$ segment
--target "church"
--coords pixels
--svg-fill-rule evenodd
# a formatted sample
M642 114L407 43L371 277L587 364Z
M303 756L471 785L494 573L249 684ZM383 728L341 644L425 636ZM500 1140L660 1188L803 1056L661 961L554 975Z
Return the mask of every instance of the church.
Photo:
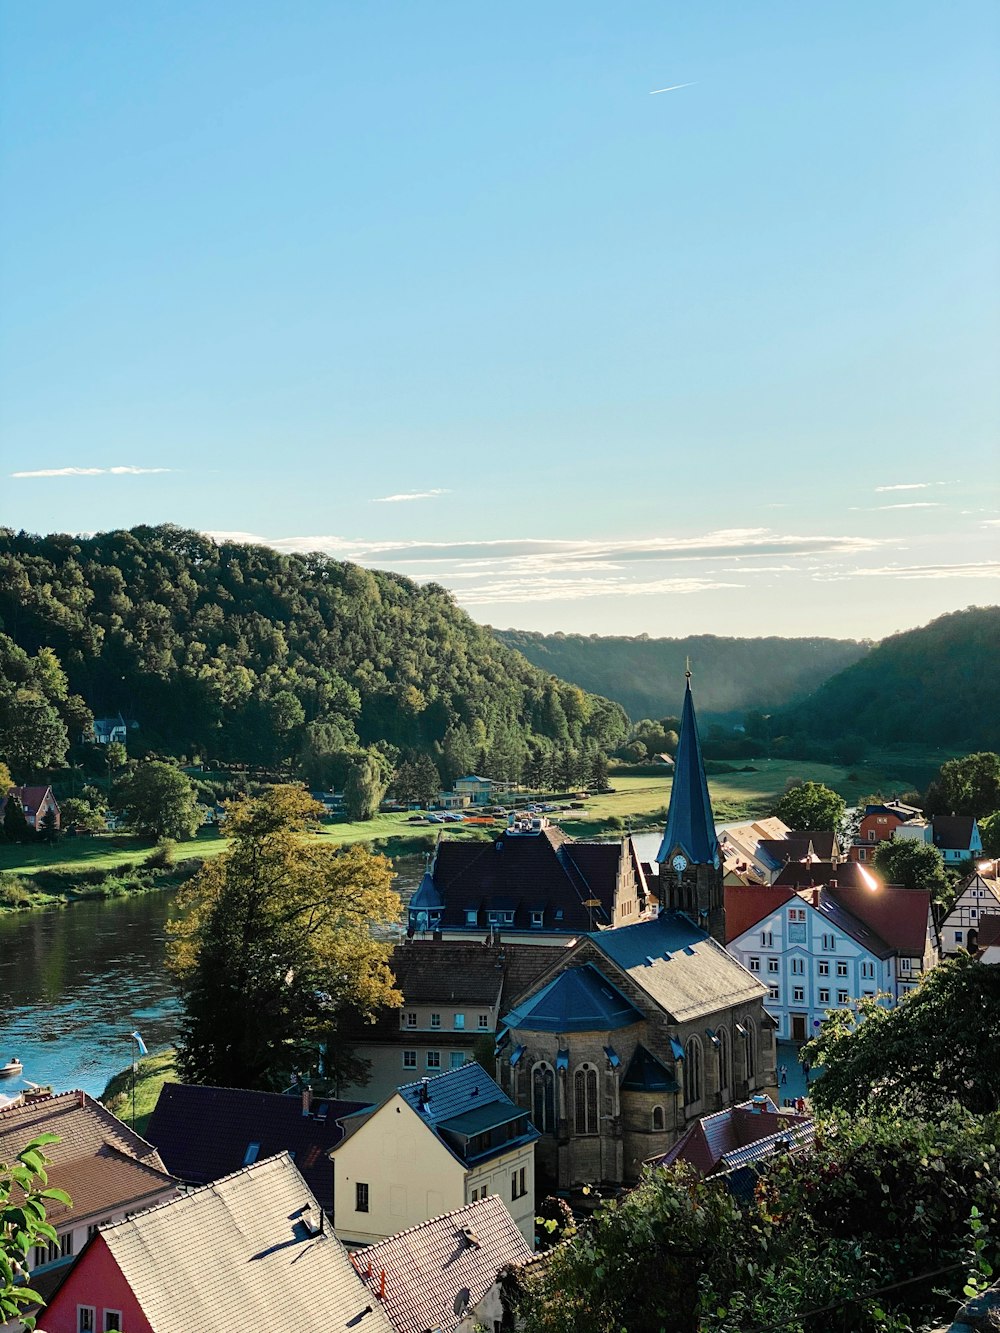
M584 932L514 1003L501 1020L497 1056L500 1082L513 1100L528 1110L541 1137L535 1150L541 1188L568 1189L587 1183L616 1186L638 1180L644 1160L665 1153L700 1116L723 1109L775 1085L774 1024L763 1007L767 988L726 953L723 866L714 824L688 673L666 828L657 857L659 876L650 877L659 910L638 922Z

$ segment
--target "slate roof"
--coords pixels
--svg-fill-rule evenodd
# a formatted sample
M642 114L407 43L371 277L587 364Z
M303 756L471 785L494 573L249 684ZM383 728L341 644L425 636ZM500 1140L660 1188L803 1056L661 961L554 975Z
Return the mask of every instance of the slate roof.
M835 865L831 862L818 860L808 864L797 861L790 861L783 866L773 881L773 885L807 886L828 884L832 881L847 887L865 887L867 883L864 872L867 868L856 862L841 862Z
M521 1030L555 1033L612 1031L641 1022L644 1016L592 963L567 967L532 997L504 1016L502 1023L504 1027Z
M373 1294L381 1294L381 1303L396 1333L423 1333L430 1329L451 1333L459 1324L454 1309L459 1292L468 1292L468 1308L473 1310L493 1286L501 1269L511 1264L519 1264L531 1258L531 1251L508 1211L495 1194L428 1221L357 1252L352 1261ZM471 1244L462 1232L474 1231L477 1243Z
M408 904L408 910L419 909L435 909L443 907L443 899L441 893L435 885L429 870L425 870L417 889L412 895Z
M654 919L631 926L591 934L588 939L618 967L660 1007L679 1023L737 1004L761 999L767 988L730 956L725 949L680 912L666 911Z
M489 1123L481 1128L508 1123L511 1118L528 1115L512 1101L478 1063L470 1063L431 1078L400 1086L396 1092L415 1111L453 1155L464 1161L454 1142L444 1137L442 1131L449 1128L458 1133L466 1132L445 1124L479 1108L492 1107L492 1113L483 1118ZM475 1155L477 1163L489 1156L507 1152L522 1143L533 1142L539 1137L538 1132L526 1118L526 1133L498 1144L492 1151Z
M333 1178L327 1154L344 1136L337 1120L362 1108L366 1103L313 1097L310 1116L302 1115L302 1095L165 1083L146 1130L173 1174L190 1184L202 1184L225 1177L245 1165L249 1144L258 1143L257 1158L261 1160L287 1150L325 1211L333 1211Z
M789 830L785 838L790 842L803 843L811 843L816 856L821 860L830 861L835 852L839 851L839 845L835 831L829 830L804 831L799 830Z
M144 1206L150 1199L176 1187L155 1147L120 1121L100 1103L81 1092L75 1091L51 1096L44 1096L0 1111L0 1161L12 1161L28 1142L44 1133L59 1134L59 1141L48 1146L45 1153L54 1163L48 1170L49 1186L66 1189L74 1199L73 1216L78 1219L102 1216L128 1206ZM58 1228L70 1214L63 1205L52 1204L48 1219Z
M932 818L932 833L934 846L938 848L957 850L970 851L976 821L972 816L936 815Z
M680 1161L688 1163L702 1176L709 1176L720 1170L733 1169L772 1154L779 1147L782 1140L812 1138L814 1125L808 1116L780 1111L770 1098L766 1098L762 1109L754 1111L752 1099L698 1120L665 1154L649 1160L653 1166L670 1166Z
M528 833L505 830L494 841L473 843L453 841L443 837L438 843L430 874L445 907L440 924L444 930L467 929L479 933L487 929L489 909L513 910L515 920L501 930L532 930L531 912L543 911L543 929L576 932L611 923L622 843L573 842L559 828L546 824L538 830ZM635 870L641 865L628 838L625 848ZM593 897L602 905L589 910L582 904ZM478 913L475 925L468 925L466 915L469 910Z
M754 925L796 897L794 890L788 887L757 885L727 886L724 891L726 940L729 944Z
M689 863L719 865L719 848L706 778L688 672L665 832L656 860L661 864L668 861L679 851L685 855Z
M315 1235L304 1219L319 1216L318 1205L288 1154L280 1154L121 1222L101 1228L90 1245L105 1243L155 1333L189 1333L195 1329L295 1329L297 1333L331 1333L361 1326L365 1333L393 1333L390 1322L352 1267L345 1250L328 1225ZM55 1298L54 1307L74 1302L74 1276L85 1277L87 1249ZM206 1274L215 1274L219 1280L206 1280Z
M622 1091L654 1091L675 1092L680 1089L674 1076L659 1059L645 1047L640 1042L636 1047L625 1073L621 1086Z

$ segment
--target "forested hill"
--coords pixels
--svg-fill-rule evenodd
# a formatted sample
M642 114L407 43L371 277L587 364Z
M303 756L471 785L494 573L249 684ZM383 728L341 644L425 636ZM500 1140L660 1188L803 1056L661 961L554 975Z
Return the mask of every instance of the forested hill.
M807 699L782 714L779 725L785 730L825 739L860 733L874 743L890 744L918 740L927 744L972 749L1000 749L1000 606L967 609L942 616L923 627L894 635L880 642L865 658L830 678Z
M37 536L0 529L0 630L10 663L28 681L37 670L23 655L53 649L74 691L98 717L120 713L138 724L137 743L169 754L277 763L317 748L332 751L380 743L435 755L444 776L486 762L513 776L534 750L612 748L626 735L622 708L540 671L457 608L447 590L315 555L282 555L267 547L216 543L200 533L164 526L113 531L86 538L65 535Z
M868 646L854 641L819 638L766 638L744 639L703 635L672 639L666 638L542 634L513 630L495 631L502 643L523 653L535 666L620 702L634 721L679 713L686 659L690 656L696 682L699 711L722 713L775 708L817 688L822 681L865 655Z

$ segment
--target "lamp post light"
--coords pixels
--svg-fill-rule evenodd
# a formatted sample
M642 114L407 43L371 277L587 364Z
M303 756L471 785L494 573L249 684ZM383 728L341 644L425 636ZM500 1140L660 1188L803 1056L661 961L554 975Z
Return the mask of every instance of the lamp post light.
M136 1120L136 1087L138 1058L148 1055L148 1050L138 1031L133 1031L130 1035L130 1043L134 1048L132 1052L132 1129L135 1130Z

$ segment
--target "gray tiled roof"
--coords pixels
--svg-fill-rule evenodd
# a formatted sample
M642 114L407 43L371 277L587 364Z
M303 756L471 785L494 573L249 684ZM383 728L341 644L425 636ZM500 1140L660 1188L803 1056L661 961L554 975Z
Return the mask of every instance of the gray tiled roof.
M657 919L592 934L588 938L662 1008L679 1023L735 1005L760 1000L767 989L702 930L679 912L663 912Z
M343 1246L328 1226L322 1234L313 1235L302 1220L310 1207L319 1215L319 1207L291 1159L284 1153L99 1231L155 1333L189 1333L196 1328L295 1329L297 1333L331 1333L352 1327L367 1305L372 1307L361 1323L365 1333L390 1333L390 1323L352 1268Z
M376 1297L385 1287L381 1302L397 1333L422 1333L429 1329L450 1333L457 1327L456 1295L467 1290L469 1308L474 1308L493 1285L500 1270L510 1263L523 1263L532 1253L507 1209L495 1195L426 1222L360 1251L353 1261ZM462 1232L467 1228L474 1232L479 1245L468 1243Z

